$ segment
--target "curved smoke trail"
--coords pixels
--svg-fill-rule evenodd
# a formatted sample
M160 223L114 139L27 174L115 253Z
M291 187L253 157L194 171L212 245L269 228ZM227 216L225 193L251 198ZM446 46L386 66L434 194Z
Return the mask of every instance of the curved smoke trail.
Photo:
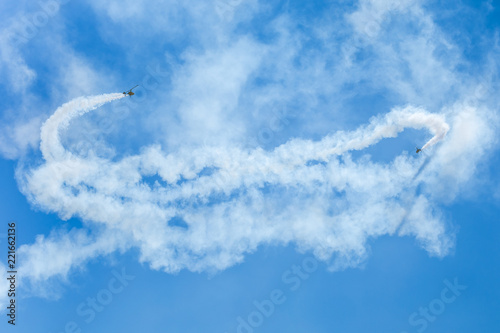
M274 155L279 156L284 156L292 145L301 153L289 157L288 163L299 164L316 159L324 160L330 155L340 155L351 150L361 150L385 138L396 137L398 133L407 128L421 129L426 128L434 135L421 149L425 149L435 144L444 138L449 129L449 125L445 121L444 116L430 113L420 108L406 107L406 108L393 110L382 118L373 118L370 125L349 133L340 132L335 135L326 137L318 143L306 140L295 140L288 144L284 144L276 149ZM125 97L121 92L88 97L80 97L62 105L55 112L43 125L41 129L41 151L46 161L64 159L66 152L59 139L59 132L68 126L71 119L78 117L107 103Z
M87 97L80 97L73 100L60 106L48 120L41 126L41 143L40 145L42 153L46 161L53 160L63 160L66 154L64 147L61 145L59 137L59 131L67 127L72 118L78 117L101 106L106 103L125 97L125 95L121 93L113 93Z

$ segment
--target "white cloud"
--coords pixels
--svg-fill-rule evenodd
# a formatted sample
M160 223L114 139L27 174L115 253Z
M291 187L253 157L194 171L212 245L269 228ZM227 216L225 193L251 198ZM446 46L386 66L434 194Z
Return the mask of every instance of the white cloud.
M451 129L448 138L437 150L437 154L433 158L432 162L429 166L431 179L429 179L429 185L434 187L429 192L434 196L450 200L454 199L456 195L460 193L462 188L471 180L476 172L477 166L481 164L495 145L499 143L495 134L498 126L498 117L488 109L482 109L466 104L458 103L449 110L452 131Z
M0 72L3 77L7 78L11 89L17 92L21 92L28 88L31 83L33 82L36 77L35 71L27 65L17 45L19 45L14 43L15 35L9 28L0 34Z
M0 132L0 153L6 158L13 159L17 159L25 155L29 149L36 149L39 142L40 126L42 122L39 116L35 118L32 118L24 122L19 121L15 123L7 125L2 124Z
M171 93L174 99L179 105L177 112L183 132L182 137L170 138L169 143L176 141L176 147L180 144L189 144L192 137L195 143L200 138L205 138L205 143L211 143L215 139L219 140L219 144L224 144L223 140L227 143L237 138L244 130L244 125L235 121L237 114L237 108L244 86L249 78L253 77L253 72L257 69L266 53L265 46L259 44L248 38L243 37L235 42L215 50L208 49L201 54L186 53L184 56L186 64L176 75L173 79L175 89Z

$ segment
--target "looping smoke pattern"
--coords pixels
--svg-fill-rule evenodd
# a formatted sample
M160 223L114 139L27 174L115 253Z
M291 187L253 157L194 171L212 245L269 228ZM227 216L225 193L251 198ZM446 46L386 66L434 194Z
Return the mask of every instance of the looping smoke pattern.
M406 128L427 129L433 136L423 148L428 148L443 138L450 129L443 116L410 106L393 110L385 115L372 118L369 124L351 132L338 132L316 141L293 139L269 152L262 149L245 150L237 147L204 147L194 151L182 150L166 154L159 146L145 147L139 155L129 156L117 161L96 157L80 157L65 149L60 142L60 134L74 117L78 117L108 102L122 98L124 94L107 94L74 100L61 106L44 124L41 131L41 150L46 163L23 174L23 189L34 203L46 210L57 212L63 218L80 217L88 227L99 225L100 234L88 234L82 230L61 236L38 239L36 243L22 248L28 263L34 265L40 249L54 253L61 244L71 244L77 249L66 255L73 257L51 268L50 274L41 267L31 273L31 279L45 279L55 272L64 276L71 265L79 265L88 258L134 247L140 248L141 261L149 262L152 268L175 272L185 268L193 271L220 270L242 261L244 254L256 250L259 245L295 243L301 251L312 251L317 258L329 262L332 270L356 265L366 257L366 239L385 234L413 234L421 241L429 252L439 255L445 254L450 245L439 219L432 215L432 206L423 195L415 197L415 208L411 208L399 197L413 182L413 176L420 166L413 158L399 156L390 165L380 165L368 162L368 167L352 161L347 153L353 150L362 150L385 138L395 137Z

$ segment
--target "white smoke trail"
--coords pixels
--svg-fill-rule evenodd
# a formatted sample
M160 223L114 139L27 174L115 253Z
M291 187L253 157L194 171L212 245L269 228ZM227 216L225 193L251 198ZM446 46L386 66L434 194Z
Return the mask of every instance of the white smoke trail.
M43 125L41 129L41 143L40 145L42 153L46 161L55 160L61 160L65 158L67 154L59 139L59 132L65 128L73 118L80 116L99 107L108 102L125 97L125 95L121 93L113 93L87 97L80 97L62 105L54 113Z
M427 128L434 136L425 144L426 149L443 138L449 128L444 116L430 113L420 108L408 107L392 111L383 117L374 118L369 125L352 132L340 132L326 137L318 142L307 140L293 140L269 152L259 149L249 152L244 152L238 149L227 150L222 148L205 148L186 154L179 155L173 154L166 156L159 150L154 147L146 151L145 155L141 157L141 169L148 174L158 173L168 183L173 184L182 178L192 181L184 185L171 188L168 192L164 193L160 201L165 202L193 196L203 196L218 190L222 190L226 193L243 185L270 183L271 184L306 183L311 181L307 173L307 163L311 161L327 162L333 155L341 155L349 151L365 149L385 138L395 137L406 128L413 128L418 129ZM197 174L207 167L217 168L218 172L214 173L213 177L204 177L198 178ZM300 173L306 174L297 178Z
M422 148L422 150L426 149L432 146L443 139L447 133L449 129L449 128L448 124L444 123L438 123L436 127L434 128L430 128L431 132L435 134Z
M410 183L418 165L410 158L398 159L388 165L353 163L347 156L341 160L336 157L352 150L361 150L385 138L395 137L406 128L427 129L435 136L425 145L429 146L441 140L449 127L443 116L410 106L393 110L384 116L372 118L368 125L351 132L338 132L319 141L294 139L269 152L261 149L245 150L235 147L210 147L166 153L158 146L147 147L140 155L129 156L117 161L94 157L82 158L65 150L59 139L59 133L71 119L123 95L112 94L86 98L80 98L61 106L42 128L42 150L46 163L24 174L23 189L34 203L65 218L80 216L82 220L100 224L106 229L94 239L85 236L73 239L50 238L22 249L33 279L44 279L55 274L66 274L69 266L81 263L85 258L111 252L118 247L138 247L141 251L141 260L149 262L152 267L172 272L185 268L195 271L225 268L242 260L244 254L254 250L262 243L295 243L303 249L310 250L325 261L335 256L341 261L331 265L349 265L364 258L366 238L395 232L406 216L414 216L395 199ZM408 229L425 241L429 237L426 248L438 255L445 253L450 245L438 219L425 215L424 227ZM73 261L61 256L60 265L53 265L52 271L37 263L35 254L49 247L57 250L50 253L67 253L66 247L71 243L78 244ZM185 221L186 228L171 226L168 222L176 216ZM262 189L266 186L277 187L279 194L267 193ZM149 176L160 177L152 184L145 180ZM425 234L426 230L435 230L440 236ZM432 205L422 198L422 205ZM413 220L420 222L418 215Z
M442 140L450 128L442 115L432 114L420 108L408 107L401 110L397 108L382 118L372 119L370 125L349 133L340 132L335 135L326 137L318 143L306 140L294 140L277 148L272 155L286 163L286 167L303 164L311 160L326 160L331 155L340 155L351 150L361 150L385 138L396 137L398 133L407 128L421 129L426 127L434 136L421 149L427 148ZM55 112L43 125L41 129L41 151L46 161L55 160L63 160L67 153L59 139L59 132L67 127L71 119L82 115L101 106L106 103L126 96L120 93L114 93L88 97L80 97L62 105ZM255 151L248 157L260 165L268 165L273 156L265 154L261 151ZM224 167L224 162L228 162L233 159L218 149L214 152L221 160L217 162L212 155L211 161L220 167ZM285 165L273 165L268 171L284 170ZM208 161L204 161L198 168L205 168ZM289 154L293 148L294 155ZM236 153L232 150L231 155Z
M312 161L328 161L333 155L341 155L349 151L365 149L385 138L395 137L406 128L426 128L434 135L424 147L429 147L443 138L449 127L442 115L430 113L422 109L409 106L403 109L396 109L382 117L374 117L369 125L352 132L339 132L316 142L308 140L293 140L269 152L258 149L248 152L235 148L207 147L189 152L165 155L157 146L147 149L144 154L134 157L139 164L133 167L140 169L139 179L145 175L153 175L157 173L170 185L169 191L165 191L156 199L164 204L194 196L205 197L219 190L227 194L236 188L258 184L306 184L312 181L307 174L307 162ZM71 119L92 110L109 101L123 97L123 94L110 94L86 98L82 97L65 104L56 110L55 114L42 126L42 151L46 160L63 162L66 167L78 163L82 168L86 163L64 150L60 142L58 133L67 126ZM198 177L199 173L206 167L216 169L212 176ZM179 186L174 185L180 179L191 180ZM127 192L119 194L124 197L131 197ZM69 173L73 179L78 179L78 175ZM124 164L134 159L123 160ZM305 174L297 179L298 174ZM110 179L115 178L109 174Z

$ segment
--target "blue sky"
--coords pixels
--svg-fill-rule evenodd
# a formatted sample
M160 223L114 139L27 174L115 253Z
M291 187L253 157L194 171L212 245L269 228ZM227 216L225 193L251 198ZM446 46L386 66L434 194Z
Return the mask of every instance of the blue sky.
M15 327L7 323L8 283L2 278L0 294L2 332L240 332L462 332L498 330L500 259L498 140L500 2L494 1L347 0L293 1L222 0L210 1L65 1L51 0L6 4L0 19L0 72L3 97L0 101L0 205L3 217L1 275L7 277L6 222L16 221L18 267ZM138 84L131 98L120 93ZM415 146L425 149L416 155Z

